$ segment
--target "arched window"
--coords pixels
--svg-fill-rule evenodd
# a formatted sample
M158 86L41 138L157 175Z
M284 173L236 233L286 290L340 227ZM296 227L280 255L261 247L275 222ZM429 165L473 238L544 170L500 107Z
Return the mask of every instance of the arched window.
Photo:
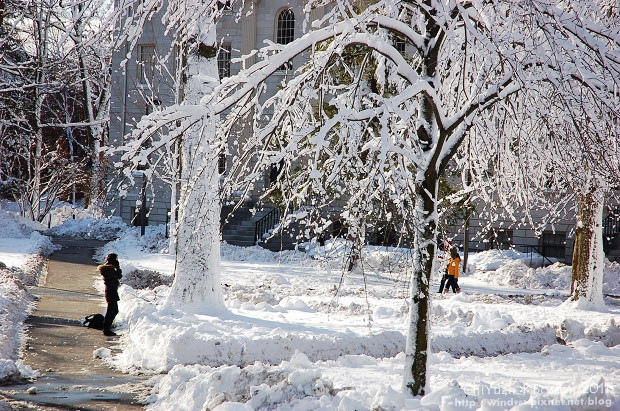
M281 44L288 44L294 40L294 28L295 18L292 9L283 9L279 14L277 19L276 38L276 43ZM292 62L289 61L280 67L279 70L288 70L292 69Z
M285 9L280 12L278 16L277 22L276 41L279 44L288 44L294 40L294 28L295 18L292 9Z

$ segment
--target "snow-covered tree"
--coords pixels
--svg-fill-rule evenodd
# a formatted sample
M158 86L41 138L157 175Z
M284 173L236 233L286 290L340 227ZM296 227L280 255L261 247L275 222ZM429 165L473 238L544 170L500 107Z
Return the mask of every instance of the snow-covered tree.
M554 99L548 101L548 107L562 114L571 113L568 117L547 116L547 121L554 123L550 129L562 143L562 150L555 158L554 170L560 175L566 188L576 199L576 212L577 216L572 263L571 301L575 302L580 308L598 308L604 305L603 298L603 270L605 263L603 248L603 217L605 206L610 206L618 201L618 189L620 181L620 157L618 117L618 110L620 103L617 96L611 95L607 101L598 100L587 88L577 92L578 87L573 84L575 98L556 95ZM613 88L611 81L607 86Z
M65 38L72 40L72 53L77 64L75 70L79 75L79 82L81 86L81 98L84 109L84 121L87 132L87 140L89 155L89 163L91 167L90 178L86 195L85 207L101 212L104 191L103 182L105 178L105 168L102 162L101 150L107 131L106 125L109 118L110 90L110 72L109 61L111 54L111 34L113 26L106 16L107 4L106 0L81 0L69 4L64 25Z
M178 204L173 204L172 209L178 211L178 222L171 224L177 228L173 233L176 258L175 277L167 302L167 306L193 306L197 309L214 311L225 309L220 279L219 220L221 206L219 188L218 162L221 144L215 128L217 115L213 113L197 116L188 121L183 118L186 111L200 106L200 100L218 84L217 56L215 21L223 11L216 0L203 2L148 0L138 3L126 1L118 6L116 17L123 20L122 31L117 39L118 44L128 43L133 48L140 37L146 19L158 15L170 29L170 51L179 55L176 61L175 83L179 86L184 78L183 99L180 106L179 122L168 118L162 121L147 120L139 123L128 145L119 149L127 152L121 162L131 164L134 169L141 165L150 164L146 172L150 177L154 173L170 172L174 177L163 176L174 188L180 181L180 192ZM180 167L180 180L174 179L177 172L174 168L177 163ZM157 119L157 112L150 117Z
M565 9L554 8L544 14L553 17L540 27L546 36L544 48L549 58L541 69L546 75L532 87L525 88L495 108L495 115L486 122L474 124L471 131L479 137L467 141L458 156L473 178L467 190L496 208L489 213L499 214L532 227L539 232L569 211L577 213L573 257L573 280L570 300L577 301L581 308L594 308L603 304L602 285L604 260L602 236L603 203L617 199L613 189L620 181L618 130L620 103L618 92L618 29L620 23L617 5L603 2L571 2L574 17ZM545 218L537 222L531 220L531 210L545 210ZM490 182L496 188L491 191L484 189ZM583 15L578 24L570 20Z
M259 62L223 82L196 105L186 104L165 109L142 122L134 137L146 140L164 127L173 128L172 138L197 125L210 124L215 115L223 115L216 131L223 140L240 123L253 124L254 130L243 152L254 154L249 162L238 161L239 167L229 178L242 177L241 182L248 184L274 165L281 167L280 187L294 210L302 204L298 217L332 203L335 198L343 202L342 216L362 228L365 216L374 211L372 206L380 196L406 223L413 234L409 329L406 350L404 389L415 396L425 394L427 385L430 316L429 285L436 253L438 185L440 178L466 141L474 148L491 143L499 156L518 147L521 138L532 135L517 127L502 130L501 136L485 126L500 121L505 107L533 124L546 115L539 103L534 107L519 106L519 97L573 78L592 93L593 98L615 109L609 98L618 82L618 24L609 26L580 14L582 2L502 1L409 1L351 2L343 0L333 2L310 1L306 10L326 6L326 15L304 36L286 45L269 44L259 52ZM264 98L264 81L290 60L303 53L309 53L308 62L272 97ZM470 172L491 172L507 181L520 176L508 173L519 168L489 169L489 162L479 158L467 163ZM201 287L203 269L194 267L185 271L177 270L175 280ZM544 135L539 140L553 143L553 135ZM470 150L468 155L485 154L485 150ZM568 95L576 91L567 88L561 91ZM205 248L218 247L212 241ZM372 77L365 71L372 66ZM210 283L214 293L218 286Z
M107 118L107 70L102 66L100 71L92 68L106 64L110 43L105 41L106 30L96 24L102 22L104 0L82 0L69 3L53 0L32 2L8 1L3 2L1 26L2 59L0 63L3 85L0 91L3 128L2 145L11 148L2 154L8 167L3 167L3 178L6 191L22 205L22 213L41 222L58 197L64 196L78 185L83 185L82 176L100 168L99 145L92 143L92 138L82 143L78 137L85 130L95 130L99 135L104 131ZM78 151L81 158L88 156L90 160L78 161ZM94 104L98 106L96 112L90 109Z

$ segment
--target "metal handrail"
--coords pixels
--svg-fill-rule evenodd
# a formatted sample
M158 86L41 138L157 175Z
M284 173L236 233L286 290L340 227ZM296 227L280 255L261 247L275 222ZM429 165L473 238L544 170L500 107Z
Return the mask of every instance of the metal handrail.
M521 245L521 247L524 247L526 251L525 252L525 253L530 254L530 266L532 265L533 253L535 251L544 258L544 260L548 261L550 266L551 265L555 263L552 261L540 251L539 247L534 245Z
M262 239L263 235L269 232L277 223L281 222L283 212L277 208L275 208L269 212L255 223L255 233L254 237L255 241L254 244L258 244L258 242Z

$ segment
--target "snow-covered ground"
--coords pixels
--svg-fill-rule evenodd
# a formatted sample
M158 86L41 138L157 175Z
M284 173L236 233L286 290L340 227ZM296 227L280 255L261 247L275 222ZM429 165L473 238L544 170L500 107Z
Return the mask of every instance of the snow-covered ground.
M53 229L58 233L103 238L120 230L125 233L100 251L99 259L109 252L118 252L124 275L117 329L121 354L109 357L107 349L94 351L105 361L125 371L152 373L153 389L148 409L229 410L271 409L294 410L449 409L516 410L620 410L620 307L616 299L606 298L607 306L595 311L583 311L566 302L570 280L570 267L557 264L544 268L529 269L530 256L510 251L490 251L470 256L470 271L459 279L462 294L432 295L432 350L430 362L430 393L421 399L402 396L408 285L403 256L389 249L366 249L365 273L342 274L340 257L347 245L339 242L301 252L272 253L258 247L244 248L222 244L222 277L227 309L216 311L212 307L186 312L165 309L159 304L166 298L174 269L174 258L167 253L163 229L150 227L145 237L140 238L136 229L122 227L117 220L75 219ZM37 248L19 249L13 238L38 238L36 234L16 234L5 228L0 234L0 261L16 258L9 265L22 266ZM0 342L0 377L7 362L18 368L16 342L21 318L13 318L8 340ZM605 269L605 293L620 295L620 266L611 262ZM27 301L17 308L8 305L4 287L0 301L0 313L26 308L28 295L13 298ZM6 213L3 209L0 224L5 227Z

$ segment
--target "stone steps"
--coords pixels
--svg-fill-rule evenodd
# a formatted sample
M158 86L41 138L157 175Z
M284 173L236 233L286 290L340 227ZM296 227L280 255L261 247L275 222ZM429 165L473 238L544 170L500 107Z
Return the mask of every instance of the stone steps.
M270 206L265 206L252 214L253 204L249 203L243 205L233 212L235 214L229 215L233 207L224 207L222 210L222 240L232 245L248 247L256 244L255 233L255 224L259 220L274 208Z

